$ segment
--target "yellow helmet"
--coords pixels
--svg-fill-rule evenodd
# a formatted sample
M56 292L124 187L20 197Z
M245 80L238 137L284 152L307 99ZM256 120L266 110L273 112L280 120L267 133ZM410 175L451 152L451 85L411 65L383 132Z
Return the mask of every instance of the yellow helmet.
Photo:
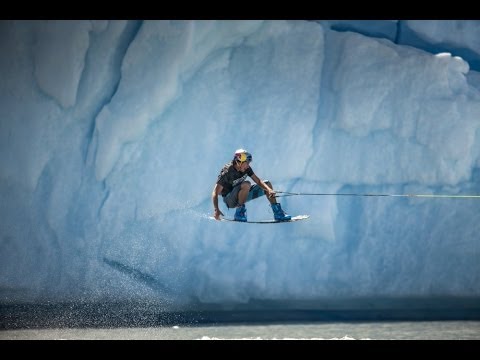
M252 155L247 151L243 149L238 149L237 151L236 149L234 156L234 160L241 162L243 162L247 161L250 163L252 160Z

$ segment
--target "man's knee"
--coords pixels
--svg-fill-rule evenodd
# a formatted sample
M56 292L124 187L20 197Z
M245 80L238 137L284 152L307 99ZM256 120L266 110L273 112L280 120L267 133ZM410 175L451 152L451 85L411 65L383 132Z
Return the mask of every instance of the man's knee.
M240 186L241 186L241 190L249 190L251 186L251 183L249 181L245 181L243 182L242 182Z
M272 184L269 180L265 180L264 183L270 187L272 189L273 189L273 185Z

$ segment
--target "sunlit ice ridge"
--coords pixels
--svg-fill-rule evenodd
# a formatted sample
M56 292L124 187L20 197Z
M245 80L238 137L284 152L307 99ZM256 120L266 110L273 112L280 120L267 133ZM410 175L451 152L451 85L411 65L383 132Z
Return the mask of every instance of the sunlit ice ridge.
M289 196L278 199L290 215L309 214L309 220L286 224L263 225L216 222L208 218L213 212L211 193L219 171L237 148L245 148L253 154L252 168L259 177L270 180L276 190L300 193L417 194L480 195L480 22L467 20L407 21L151 21L0 21L0 35L0 300L1 304L88 302L129 302L158 305L164 312L202 309L331 308L339 304L379 306L375 299L387 299L402 307L403 299L421 299L432 305L445 300L452 306L463 306L454 299L480 299L480 198L415 198L344 196ZM265 198L248 203L248 219L271 219L272 213ZM220 201L222 211L231 218L234 210L228 211Z

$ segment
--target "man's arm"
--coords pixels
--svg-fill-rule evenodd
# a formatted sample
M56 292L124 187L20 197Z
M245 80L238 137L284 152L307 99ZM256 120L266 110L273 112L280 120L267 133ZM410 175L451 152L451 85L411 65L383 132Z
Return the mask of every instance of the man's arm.
M261 188L265 190L267 197L270 198L275 196L275 191L274 191L259 178L258 177L255 173L251 177Z
M220 211L220 210L218 206L218 197L221 192L224 186L217 184L216 183L212 193L212 200L214 208L214 217L216 220L220 220L220 215L223 216L225 215Z

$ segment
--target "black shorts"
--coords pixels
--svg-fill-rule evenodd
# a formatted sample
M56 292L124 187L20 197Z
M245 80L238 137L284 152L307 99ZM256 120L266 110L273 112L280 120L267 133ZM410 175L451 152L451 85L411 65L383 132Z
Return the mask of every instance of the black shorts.
M224 202L228 208L234 208L238 206L238 194L240 190L240 183L233 188L231 192L230 192L222 198ZM265 195L265 192L259 185L255 184L250 187L249 193L247 197L246 202L257 198L261 196ZM269 180L263 180L266 184Z

